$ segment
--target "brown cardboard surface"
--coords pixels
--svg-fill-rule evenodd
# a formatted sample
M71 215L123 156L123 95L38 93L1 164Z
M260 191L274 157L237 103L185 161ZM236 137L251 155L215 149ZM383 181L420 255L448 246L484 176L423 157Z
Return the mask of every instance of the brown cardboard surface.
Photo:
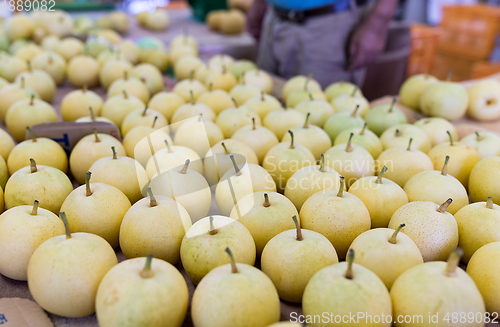
M31 300L19 298L0 298L0 325L7 327L53 327L52 323L43 309L35 302Z

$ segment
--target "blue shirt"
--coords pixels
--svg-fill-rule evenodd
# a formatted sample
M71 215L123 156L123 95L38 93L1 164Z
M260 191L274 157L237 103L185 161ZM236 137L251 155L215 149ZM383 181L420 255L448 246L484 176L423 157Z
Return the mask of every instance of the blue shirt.
M273 6L281 9L292 10L296 10L300 11L313 9L325 6L339 2L345 2L348 6L349 2L348 0L267 0L267 2Z

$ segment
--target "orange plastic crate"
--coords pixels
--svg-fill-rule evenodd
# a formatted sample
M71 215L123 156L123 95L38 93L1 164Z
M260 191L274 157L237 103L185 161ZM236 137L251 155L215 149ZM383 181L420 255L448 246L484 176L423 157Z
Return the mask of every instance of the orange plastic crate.
M471 78L474 79L482 78L490 76L496 74L500 73L500 62L478 62L473 65L472 69Z
M418 24L414 24L410 27L411 43L411 49L407 67L407 76L429 72L431 70L437 46L440 36L440 32L438 28Z
M441 37L438 44L438 48L440 52L470 60L486 60L490 54L495 44L496 35L500 32L500 7L481 4L475 5L461 5L445 6L443 9L443 18L440 27L442 31Z

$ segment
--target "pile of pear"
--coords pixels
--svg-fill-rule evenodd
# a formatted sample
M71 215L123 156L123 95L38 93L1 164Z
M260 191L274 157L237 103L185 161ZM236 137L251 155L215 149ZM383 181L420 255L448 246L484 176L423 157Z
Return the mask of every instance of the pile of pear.
M75 55L77 73L66 75L76 89L64 96L59 113L64 121L86 122L101 121L116 125L124 140L93 131L78 141L68 157L58 142L35 135L32 125L59 120L47 94L49 79L58 85L47 70L33 68L33 62L0 89L3 97L14 96L4 118L9 133L0 128L0 212L0 263L0 275L27 283L35 302L52 314L76 318L96 313L100 326L180 326L189 314L195 326L270 326L281 320L280 301L301 303L306 318L327 312L337 315L362 312L375 316L424 315L438 309L441 326L455 325L445 320L446 312L463 312L483 317L500 312L500 253L500 135L480 131L459 139L455 126L441 117L424 118L411 125L397 102L372 108L357 86L343 81L323 89L312 76L296 76L285 82L280 99L273 97L274 79L251 62L220 54L204 63L198 56L198 41L185 33L171 41L169 54L162 43L153 38L120 43L122 51L104 50L96 57L89 53ZM163 71L171 65L178 81L170 91L163 86ZM108 91L105 100L91 89L99 84ZM188 285L197 285L189 309ZM127 259L118 264L116 251L121 251ZM0 58L0 75L8 65ZM457 266L460 260L467 264L467 272ZM318 326L314 319L306 321L308 326ZM74 190L72 180L81 185Z

